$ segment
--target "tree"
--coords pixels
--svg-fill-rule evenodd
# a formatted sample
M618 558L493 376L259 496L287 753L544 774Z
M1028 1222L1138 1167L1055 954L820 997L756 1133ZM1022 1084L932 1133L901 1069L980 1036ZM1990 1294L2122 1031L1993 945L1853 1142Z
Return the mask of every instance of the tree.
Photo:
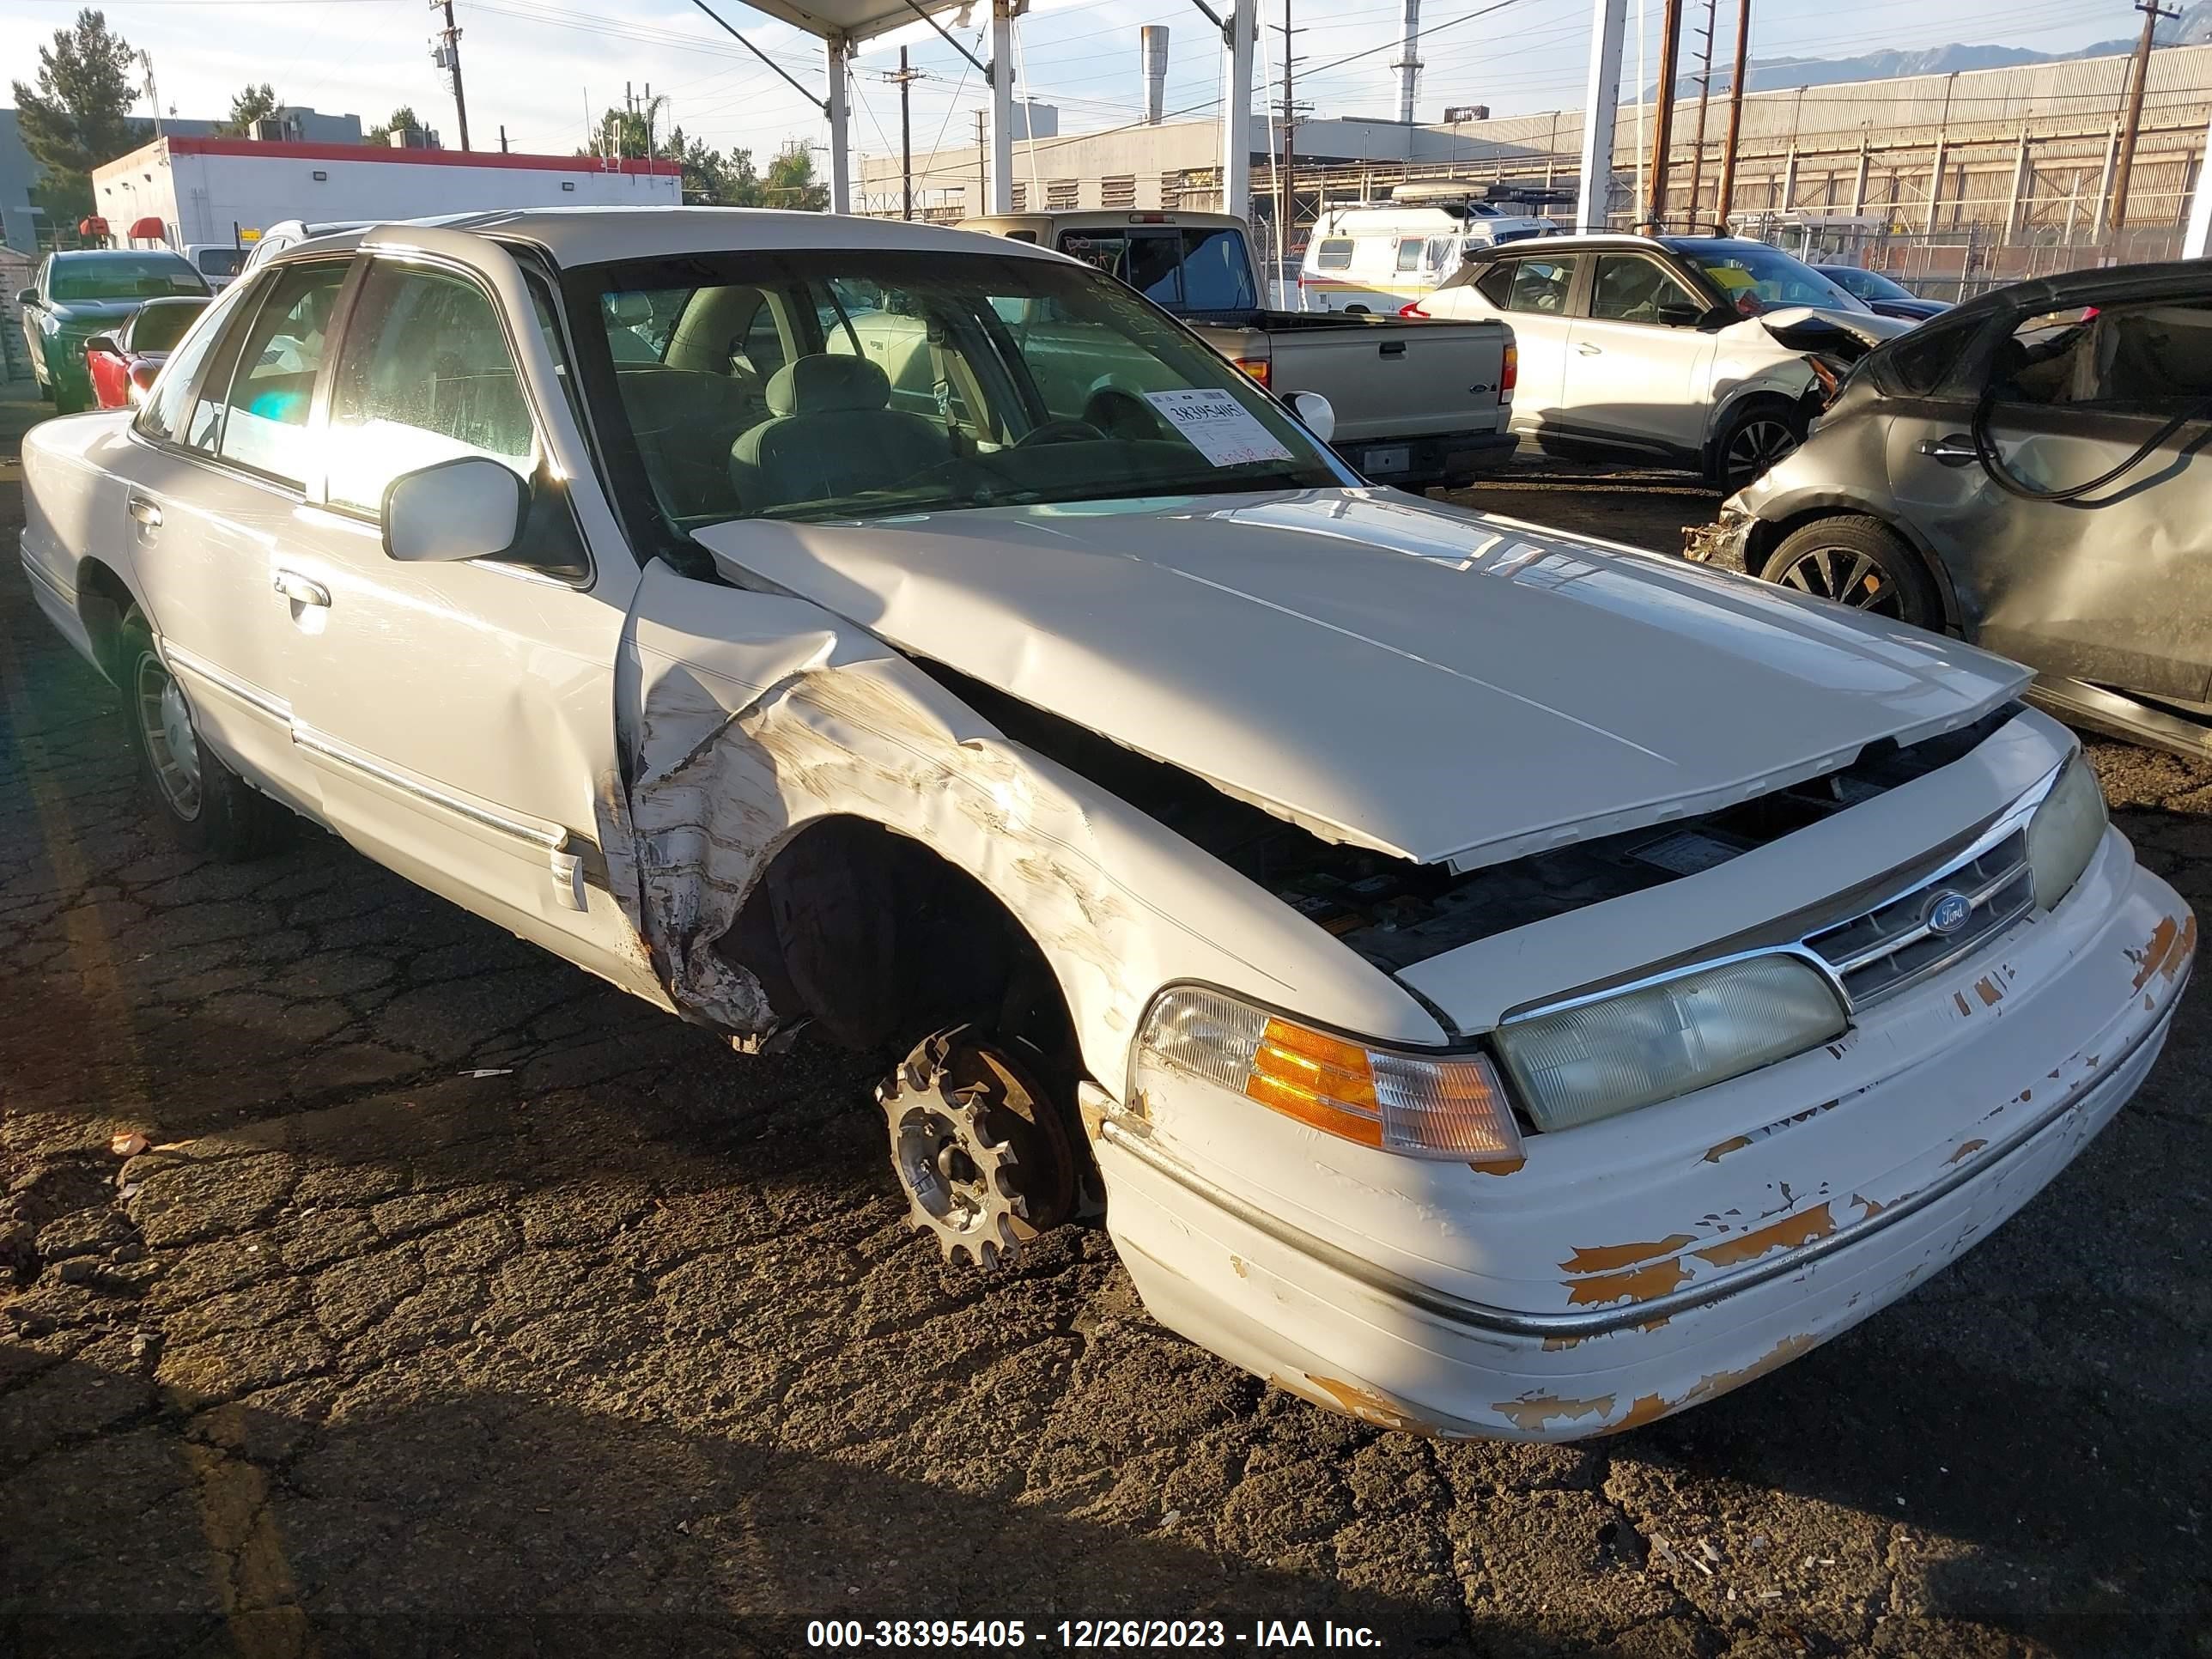
M393 133L411 131L428 131L409 106L402 106L395 109L385 122L369 129L365 137L365 143L380 146L388 146Z
M250 83L234 96L228 118L216 126L219 134L235 137L251 137L258 121L275 116L281 106L270 83L265 82L258 86Z
M829 189L815 179L811 152L802 140L789 140L770 162L761 188L767 206L826 212L829 206Z
M136 56L125 40L109 31L101 11L82 9L73 27L56 30L52 45L40 48L40 64L35 88L20 81L12 82L21 140L45 174L33 191L33 198L57 221L72 220L93 211L90 170L137 146L142 135L127 113L137 95L131 75Z

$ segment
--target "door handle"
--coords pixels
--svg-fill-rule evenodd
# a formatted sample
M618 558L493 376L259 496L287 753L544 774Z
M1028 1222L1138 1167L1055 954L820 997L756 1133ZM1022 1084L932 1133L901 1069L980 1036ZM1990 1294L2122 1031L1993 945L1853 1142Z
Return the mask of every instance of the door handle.
M1968 436L1952 434L1938 439L1923 439L1917 447L1917 453L1947 465L1960 465L1978 459L1978 452Z
M127 510L131 518L143 528L149 529L158 528L162 524L162 514L158 504L143 496L133 495L129 499Z
M292 602L300 605L327 608L331 603L331 592L324 585L293 571L279 569L273 574L272 583L274 589Z
M1602 355L1602 348L1591 343L1578 343L1577 349L1580 354L1586 356Z

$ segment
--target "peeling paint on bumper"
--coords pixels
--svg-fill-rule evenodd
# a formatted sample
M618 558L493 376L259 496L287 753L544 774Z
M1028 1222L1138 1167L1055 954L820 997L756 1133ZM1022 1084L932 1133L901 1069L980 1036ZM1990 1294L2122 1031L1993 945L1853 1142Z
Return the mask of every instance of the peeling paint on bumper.
M1396 1272L1409 1247L1437 1251L1439 1214L1432 1203L1407 1203L1401 1235L1364 1253L1288 1228L1243 1201L1211 1202L1174 1172L1176 1149L1115 1122L1099 1142L1114 1237L1147 1304L1164 1322L1317 1403L1378 1423L1450 1436L1561 1441L1632 1428L1738 1388L1866 1318L1949 1263L2045 1186L2132 1095L2158 1054L2189 971L2187 908L2112 838L2089 915L2060 913L2032 951L1999 945L1917 992L1918 1018L1950 1007L1953 987L2019 965L1999 1005L1976 1002L1943 1047L1825 1113L1776 1115L1799 1122L1716 1164L1705 1161L1705 1138L1674 1150L1713 1194L1734 1192L1705 1216L1658 1216L1650 1194L1585 1182L1583 1237L1648 1242L1571 1251L1527 1232L1502 1198L1488 1237L1476 1199L1450 1220L1467 1239L1492 1249L1497 1283L1533 1286L1551 1272L1554 1299L1547 1306L1486 1306L1465 1294L1470 1274ZM1871 1134L1890 1169L1878 1180L1850 1163ZM2160 936L2169 942L2141 989L2133 981ZM1749 1224L1713 1231L1714 1218L1731 1206ZM1832 1062L1885 1038L1869 1030ZM1662 1108L1653 1110L1650 1133L1670 1134ZM1607 1269L1559 1275L1553 1264Z

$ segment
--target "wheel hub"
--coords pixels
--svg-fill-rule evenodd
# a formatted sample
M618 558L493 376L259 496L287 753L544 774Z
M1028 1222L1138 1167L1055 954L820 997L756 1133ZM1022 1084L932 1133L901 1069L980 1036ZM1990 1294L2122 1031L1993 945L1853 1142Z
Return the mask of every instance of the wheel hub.
M945 1261L988 1268L1007 1261L1041 1231L1061 1220L1073 1206L1073 1181L1063 1140L1039 1127L1054 1121L1003 1054L971 1041L963 1027L926 1040L879 1085L877 1097L885 1113L892 1164L908 1200L908 1224L934 1237Z
M155 656L149 652L140 659L135 678L135 691L141 732L155 781L172 809L182 818L197 817L202 797L202 763L190 707L180 686Z

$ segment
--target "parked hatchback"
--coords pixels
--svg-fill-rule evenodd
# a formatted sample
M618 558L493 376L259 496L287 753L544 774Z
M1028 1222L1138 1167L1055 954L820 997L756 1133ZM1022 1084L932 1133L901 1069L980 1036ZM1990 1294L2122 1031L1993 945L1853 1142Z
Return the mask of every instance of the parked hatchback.
M1908 326L1878 315L1808 266L1765 243L1728 238L1595 235L1548 238L1477 252L1443 286L1417 303L1415 314L1449 318L1502 316L1512 324L1520 353L1513 425L1549 453L1601 453L1695 469L1720 487L1738 488L1797 446L1824 394L1813 354L1847 362Z
M92 336L113 330L148 300L173 296L207 297L211 291L207 279L185 258L168 251L73 250L52 253L40 265L36 283L15 295L33 368L41 394L65 414L90 406L93 398L83 353Z
M2072 720L2203 758L2212 751L2212 467L2203 454L2212 405L2212 276L2200 262L2091 270L2010 287L1958 307L1862 362L1804 446L1724 505L1718 524L1692 534L1691 554L1881 616L1953 632L2036 667L2035 699Z

